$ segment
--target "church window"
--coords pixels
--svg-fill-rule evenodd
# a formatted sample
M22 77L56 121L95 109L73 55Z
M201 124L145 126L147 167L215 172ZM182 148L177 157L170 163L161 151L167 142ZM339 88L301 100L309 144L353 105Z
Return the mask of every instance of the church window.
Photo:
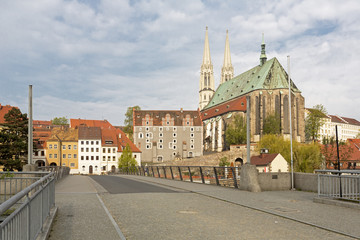
M256 96L255 103L255 134L260 134L260 101L258 96Z
M284 121L284 133L288 134L290 133L290 129L289 112L289 99L287 95L284 96L283 105Z

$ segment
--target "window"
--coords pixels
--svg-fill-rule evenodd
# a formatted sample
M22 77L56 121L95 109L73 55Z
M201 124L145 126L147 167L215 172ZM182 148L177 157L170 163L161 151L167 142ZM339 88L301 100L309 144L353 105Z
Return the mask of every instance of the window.
M89 160L89 156L86 156L86 160Z
M159 143L163 143L163 139L159 139Z
M111 149L109 147L108 149L108 153L111 153Z
M175 145L173 145L173 149L176 150L177 146Z
M75 163L70 163L70 167L75 167Z
M116 159L114 155L113 157L113 161L116 161Z
M81 160L84 160L84 156L81 156Z
M194 133L191 133L190 136L192 138L194 138Z
M173 152L173 156L176 156L176 152Z
M49 147L49 149L52 149L52 144L50 144Z
M103 153L106 153L106 149L104 147L103 149Z
M54 144L54 149L57 149L57 144Z
M116 148L113 148L113 153L116 153Z
M163 137L163 133L159 133L159 137Z
M91 156L91 160L94 160L94 156Z
M194 143L194 139L190 139L190 143L193 144Z
M173 130L174 132L178 130L177 129L176 127L173 127Z
M192 128L191 126L190 131L193 132L194 130L193 126Z
M149 131L149 127L145 127L147 128L144 130Z
M86 148L86 152L89 152L89 148Z
M194 145L190 145L190 148L193 149L194 149Z
M110 161L111 160L109 155L108 157L108 161Z
M89 141L86 141L86 145L89 145Z
M82 171L85 171L85 166L82 166Z
M84 143L84 141L81 141L82 146Z
M158 149L163 149L163 145L161 144L159 144L158 147Z
M143 133L139 133L139 139L142 139L143 137Z
M73 149L76 150L77 149L77 145L73 145Z
M44 156L45 154L45 152L43 151L41 151L41 156Z
M71 154L68 154L68 158L71 158Z
M94 143L94 141L91 141L91 145L95 144Z
M97 171L98 166L95 166L95 171Z
M151 143L147 143L149 144L146 144L146 149L151 149L152 145L151 147Z
M74 154L73 157L76 158L77 158L77 154Z
M94 152L94 148L91 148L91 152Z
M54 154L54 158L57 158L57 154Z
M99 160L99 156L96 156L96 160Z
M102 170L105 171L106 171L106 166L103 166Z
M38 156L38 151L35 151L34 154L36 156Z
M173 133L173 137L177 137L177 134L175 133Z
M135 153L134 156L135 160L137 157L137 155Z
M99 152L99 148L96 148L96 152Z
M81 152L84 152L84 148L81 148Z
M64 163L62 163L62 166L66 166L66 164Z
M162 132L163 131L163 127L159 127L159 131Z
M160 163L161 162L163 161L163 157L162 156L158 156L157 159Z
M71 150L71 145L68 145L68 149Z
M104 155L103 157L103 161L106 161L106 157Z
M63 154L62 157L63 158L65 159L66 158L66 154Z
M52 154L49 154L49 158L52 158Z

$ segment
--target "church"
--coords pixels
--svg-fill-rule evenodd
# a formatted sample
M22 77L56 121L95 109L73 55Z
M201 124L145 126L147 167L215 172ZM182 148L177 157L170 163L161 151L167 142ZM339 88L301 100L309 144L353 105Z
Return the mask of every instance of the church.
M211 60L208 33L208 28L206 27L204 50L200 74L199 104L204 130L204 152L220 152L226 149L226 143L225 132L227 127L234 121L236 114L246 118L247 95L250 100L250 120L251 142L258 142L263 135L264 121L268 116L276 116L279 120L279 129L285 138L290 139L290 120L291 122L292 132L293 139L299 142L305 142L305 100L301 92L291 79L291 96L289 99L289 92L288 75L281 64L275 57L267 61L264 38L262 38L260 58L258 65L234 77L234 69L231 62L231 58L228 31L226 33L225 49L224 58L221 74L220 84L215 90L213 67ZM289 101L291 98L291 120L289 116Z

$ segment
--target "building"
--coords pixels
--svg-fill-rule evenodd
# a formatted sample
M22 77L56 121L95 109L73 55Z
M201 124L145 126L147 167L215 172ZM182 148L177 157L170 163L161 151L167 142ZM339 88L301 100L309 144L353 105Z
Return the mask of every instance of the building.
M79 164L78 170L80 174L101 174L101 163L100 161L101 157L102 139L101 132L101 128L97 127L79 126L78 129L78 137L79 157L78 166Z
M279 129L285 138L290 138L289 97L289 92L288 75L282 66L276 58L268 60L266 56L264 38L261 47L260 61L258 65L231 79L225 78L221 83L206 105L203 108L204 101L200 101L199 107L204 125L204 151L222 151L226 149L225 131L227 127L234 119L235 115L246 116L246 97L250 97L250 118L251 142L258 142L263 134L264 120L270 116L276 116L279 120ZM293 138L297 141L301 142L305 142L305 109L304 98L301 94L301 92L291 80L291 113L292 117L291 121ZM206 33L205 49L203 62L209 62L210 56L210 51L208 50L207 35ZM228 64L227 69L232 69L230 55L230 50L226 47L224 56L228 56L228 60L223 62ZM203 91L203 87L205 80L202 73L200 79L200 95ZM228 36L225 44L228 45Z
M5 115L13 108L18 108L13 106L8 105L4 105L6 106L0 104L0 129L2 129L2 125L6 122L5 119Z
M80 169L78 170L83 174L96 174L105 173L110 171L115 172L118 168L118 160L121 156L123 150L128 144L132 152L132 155L139 165L141 165L142 152L135 146L121 129L113 126L106 120L94 120L74 119L70 119L70 126L73 128L89 127L87 128L98 128L100 131L95 141L88 140L80 141L80 134L79 137L79 142L85 144L80 149L79 155L81 156L79 162ZM95 145L94 152L92 153L93 148L91 142ZM91 158L95 160L95 162L91 163ZM98 165L97 158L101 159L100 160ZM90 165L92 169L92 173L90 173ZM87 158L90 160L90 162L86 162ZM101 147L97 147L99 143ZM87 145L88 142L90 146Z
M269 154L267 153L262 153L258 156L252 156L251 159L251 163L252 165L256 165L257 170L260 172L288 172L289 170L289 165L288 163L280 153Z
M134 110L133 114L134 138L134 144L142 151L142 163L154 163L158 162L171 161L177 158L189 158L202 155L202 131L203 131L201 118L198 111L186 111L181 109L180 111L168 110L170 111L156 111Z
M343 170L360 170L360 139L349 139L346 141L347 145L346 146L342 145L339 146L340 169ZM334 144L329 146L328 145L328 150L324 152L325 145L322 146L323 152L325 156L325 161L326 169L338 169L337 164L337 152L336 145Z
M51 121L47 121L33 120L33 140L35 145L33 154L32 163L32 164L36 164L38 166L45 166L47 162L46 155L46 143L49 138L50 138L51 134L52 125Z
M78 129L72 129L66 126L59 127L53 128L51 132L51 136L47 139L46 144L46 158L47 162L46 163L47 166L65 166L70 167L70 173L78 173Z

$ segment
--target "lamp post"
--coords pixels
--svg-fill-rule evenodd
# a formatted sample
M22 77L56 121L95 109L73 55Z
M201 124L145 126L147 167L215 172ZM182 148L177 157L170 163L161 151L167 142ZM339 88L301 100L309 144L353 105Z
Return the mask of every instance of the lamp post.
M291 159L291 189L294 190L294 184L293 167L293 148L292 139L293 141L292 132L292 116L291 112L292 108L290 107L292 106L291 101L291 87L290 70L290 56L287 56L288 72L288 76L289 94L289 119L290 125L289 123L290 129L290 141Z

